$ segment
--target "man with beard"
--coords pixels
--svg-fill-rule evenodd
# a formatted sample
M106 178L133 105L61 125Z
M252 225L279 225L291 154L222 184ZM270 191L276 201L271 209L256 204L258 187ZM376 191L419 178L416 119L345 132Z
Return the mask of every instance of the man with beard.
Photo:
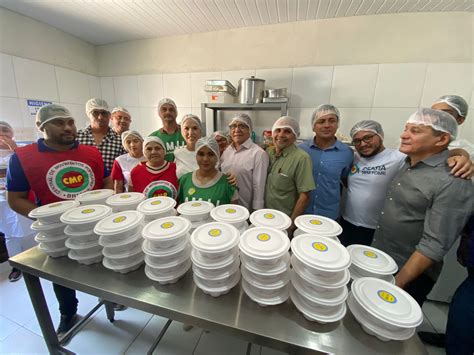
M175 102L169 98L164 98L159 101L157 109L159 117L161 118L163 127L156 131L150 134L150 136L157 136L164 142L166 151L165 160L172 162L174 161L174 150L181 147L185 147L186 143L181 133L181 129L176 120L178 112Z

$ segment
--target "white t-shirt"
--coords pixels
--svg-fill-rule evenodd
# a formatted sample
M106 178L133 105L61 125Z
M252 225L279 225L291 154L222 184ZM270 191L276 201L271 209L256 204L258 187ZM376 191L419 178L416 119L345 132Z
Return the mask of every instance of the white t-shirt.
M130 174L132 169L142 161L146 160L145 159L144 157L136 158L133 157L129 154L127 153L120 156L115 159L121 168L124 179L124 185L125 191L128 191L130 180Z
M346 204L343 218L354 225L368 228L375 229L385 200L386 193L391 182L405 162L406 155L397 150L387 148L378 154L368 158L362 157L355 153L354 158L354 163L348 177L348 184Z
M175 148L174 152L176 167L176 172L178 179L183 175L189 172L193 172L199 168L196 159L196 151L192 151L188 150L186 146L176 149Z

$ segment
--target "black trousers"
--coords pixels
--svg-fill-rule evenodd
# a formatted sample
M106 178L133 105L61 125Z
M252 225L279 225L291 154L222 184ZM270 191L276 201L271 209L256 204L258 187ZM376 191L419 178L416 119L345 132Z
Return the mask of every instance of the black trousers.
M58 300L60 313L62 315L71 316L76 314L77 310L78 301L76 297L76 291L72 289L53 283L53 287L57 300Z
M373 236L376 229L373 229L357 226L345 220L341 216L340 220L340 224L344 231L338 237L343 245L346 247L353 244L360 244L370 246L373 240Z
M428 295L431 291L434 285L435 285L435 281L431 278L425 274L421 274L418 278L414 280L405 287L405 291L409 293L416 301L421 307L426 300Z

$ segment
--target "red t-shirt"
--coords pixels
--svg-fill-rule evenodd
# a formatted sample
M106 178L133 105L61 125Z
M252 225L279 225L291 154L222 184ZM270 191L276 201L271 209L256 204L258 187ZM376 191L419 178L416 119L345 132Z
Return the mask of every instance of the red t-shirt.
M111 176L113 180L119 180L123 181L124 179L124 177L121 166L120 165L117 160L114 160L112 168Z
M158 170L152 170L146 166L146 162L141 162L131 170L131 184L135 192L143 192L147 197L147 198L159 196L167 196L175 199L177 198L178 184L178 180L176 174L176 164L174 163L167 162L164 167Z

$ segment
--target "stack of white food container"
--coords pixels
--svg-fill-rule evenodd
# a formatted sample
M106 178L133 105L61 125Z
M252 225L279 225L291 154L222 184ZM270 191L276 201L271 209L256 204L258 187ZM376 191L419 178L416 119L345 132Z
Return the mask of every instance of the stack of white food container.
M114 194L114 190L108 189L97 189L99 190L88 191L80 194L76 197L76 201L77 201L82 205L92 205L90 204L98 205L102 205L106 204L106 202L107 198L108 198Z
M39 232L35 237L35 239L39 244L38 248L51 257L58 257L68 255L68 249L65 243L68 237L64 233L65 224L59 220L62 214L69 209L79 206L79 202L67 200L53 203L38 207L32 210L28 215L30 218L37 219L31 226L32 229Z
M102 261L102 246L99 245L99 236L94 232L94 228L97 222L110 215L113 211L110 207L103 205L86 205L70 209L61 215L61 222L66 223L65 234L69 236L66 241L66 245L70 250L68 254L69 258L73 259L82 264L88 265Z
M141 202L145 200L146 196L142 193L136 192L127 192L123 193L116 194L111 196L106 199L106 204L113 208L113 212L129 211L136 210L138 206Z
M281 231L287 235L287 229L291 226L292 222L290 217L284 213L277 210L269 209L261 209L253 212L250 216L251 227L264 227L276 229Z
M337 236L342 233L342 227L335 221L329 218L323 216L315 215L301 215L296 218L294 223L297 228L294 233L294 237L303 234L310 234L325 237L331 238L339 242Z
M143 262L144 256L142 249L142 240L141 231L143 227L143 215L136 211L124 211L112 214L98 222L94 229L94 233L100 235L99 244L104 247L102 251L104 257L102 262L105 267L117 272L126 273L133 271L139 268Z
M162 217L149 223L143 228L142 234L144 239L143 250L145 253L145 273L147 277L161 284L169 284L177 282L180 278L184 276L191 266L190 255L191 249L189 243L189 231L191 227L191 223L185 218L177 216Z
M263 306L275 305L285 302L289 296L290 267L289 258L289 254L290 242L286 234L282 231L265 227L255 227L249 229L241 235L240 244L239 243L242 265L241 269L242 275L242 287L246 294L254 301Z
M349 253L344 246L332 239L308 234L302 234L292 239L291 246L293 254L291 258L292 268L291 279L292 287L290 292L291 298L296 307L308 320L323 323L336 322L343 318L346 312L345 300L347 299L348 293L346 285L350 279L348 268L351 262Z
M147 223L160 218L171 216L176 216L177 213L175 209L176 204L176 200L172 198L164 196L159 196L157 197L149 198L145 200L138 205L137 210L144 215L145 221Z
M191 227L190 234L198 227L202 225L213 221L211 217L210 218L210 213L214 206L212 203L205 201L191 201L182 203L178 206L177 211L181 217L185 218L191 222Z
M247 221L249 217L249 213L248 209L239 205L229 204L218 206L211 210L210 214L213 219L218 222L227 223L235 227L242 233L249 228Z
M215 222L211 222L198 227L191 235L192 252L191 257L193 263L194 281L197 286L205 293L215 297L228 293L240 281L240 262L238 248L240 234L236 227L226 223Z
M404 340L408 339L414 335L417 326L421 324L423 320L423 315L420 307L416 301L405 291L398 287L386 281L375 278L361 278L354 281L351 285L351 292L347 300L349 308L356 319L367 333L375 336L383 341L396 340Z
M363 245L354 244L347 247L347 249L351 256L352 263L349 269L352 281L364 277L372 277L381 279L389 282L395 285L395 279L393 275L398 271L398 267L393 258L384 252L375 248Z

